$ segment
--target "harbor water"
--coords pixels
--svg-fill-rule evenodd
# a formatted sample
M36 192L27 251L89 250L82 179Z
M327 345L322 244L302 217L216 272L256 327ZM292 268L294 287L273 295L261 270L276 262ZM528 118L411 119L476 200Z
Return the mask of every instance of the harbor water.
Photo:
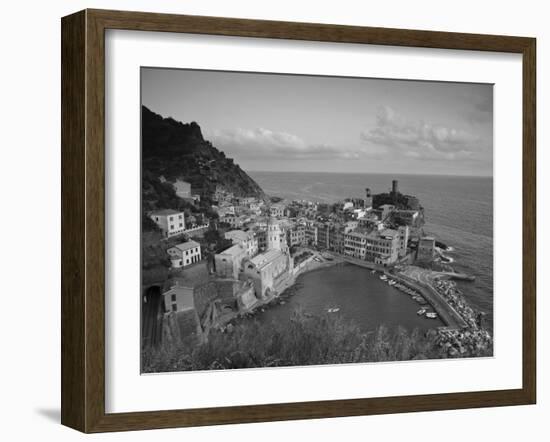
M425 233L435 235L438 239L452 248L444 254L449 257L455 270L476 276L475 282L458 282L459 286L469 303L478 310L486 313L487 325L492 328L493 295L493 179L489 177L472 177L424 175L354 174L333 173L257 172L248 172L267 194L290 199L332 203L348 197L362 197L367 186L374 193L388 192L393 179L399 180L399 189L402 193L417 196L423 206L426 223L424 227ZM327 293L316 301L312 300L308 307L313 310L313 303L320 303L316 308L321 309L327 304L336 303L340 296L336 291ZM305 286L314 285L316 279L327 281L320 271L316 277L307 277ZM356 291L361 292L363 282L352 280L347 283L354 286ZM391 305L383 305L379 307L382 315L385 308L396 307ZM369 315L369 313L361 313L358 306L355 315ZM380 297L379 301L384 300L389 303L391 298ZM334 273L330 271L331 278L338 278ZM323 291L321 287L317 285L317 289Z
M283 294L284 304L273 306L258 314L257 320L280 323L289 320L293 312L298 310L308 314L316 315L329 314L342 315L345 319L353 322L362 330L366 332L376 329L379 325L384 325L391 329L401 326L409 331L417 328L423 330L444 325L439 319L430 319L416 314L421 306L408 295L379 279L379 273L374 274L368 269L345 263L339 264L305 273L298 277L295 285Z

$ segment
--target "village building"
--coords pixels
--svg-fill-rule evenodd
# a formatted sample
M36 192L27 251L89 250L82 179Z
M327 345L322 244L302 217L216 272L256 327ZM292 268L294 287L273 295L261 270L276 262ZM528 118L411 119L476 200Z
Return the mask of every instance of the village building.
M345 248L345 226L338 223L334 224L330 227L329 234L329 249L337 253L344 254Z
M345 201L343 205L342 210L346 211L347 210L352 211L354 207L354 203L351 201Z
M235 198L240 205L248 206L256 202L257 200L257 198L253 197L239 197Z
M317 226L317 247L321 248L322 249L329 249L329 235L330 225L327 221L327 223L318 223Z
M407 225L408 226L415 227L419 218L419 211L415 210L399 210L395 212L394 217L395 221L401 224Z
M428 263L432 261L435 255L435 238L430 236L426 236L419 239L417 250L417 260L421 262Z
M236 229L241 229L250 219L249 217L242 215L239 216L229 213L225 215L224 215L219 218L220 222L222 222L228 224L231 228Z
M274 294L280 283L288 277L289 273L292 269L292 260L287 253L285 253L280 250L269 250L247 260L243 264L243 278L252 280L254 285L256 296L260 299L264 299Z
M188 199L192 198L191 189L191 184L185 181L180 180L176 180L174 184L173 185L175 192L177 196L183 199Z
M408 225L404 225L406 226L400 226L398 227L399 239L399 246L398 255L401 259L407 255L407 250L410 230Z
M217 207L216 209L219 217L222 217L226 215L236 215L236 210L234 205L230 203L226 202L221 202Z
M286 205L280 203L276 203L276 204L271 205L269 209L270 213L270 216L276 218L281 218L285 216Z
M185 231L185 219L184 214L185 213L170 209L152 211L149 216L157 225L160 229L164 237L167 238L181 234Z
M182 243L168 249L167 252L170 256L172 267L177 268L185 267L192 264L199 262L201 259L201 249L200 244L191 240L184 243Z
M309 245L316 246L317 244L318 232L318 227L316 222L312 221L307 221L306 225L306 229L305 233L306 237L306 243Z
M194 309L194 294L193 287L189 286L173 285L161 294L165 313L176 312L180 312Z
M253 202L248 205L248 206L251 212L257 215L259 215L261 214L261 210L262 204L258 202Z
M225 278L238 279L242 266L242 262L249 257L247 250L242 244L236 244L215 255L214 259L216 272L216 275L221 278Z
M344 234L344 254L351 257L364 260L366 256L366 250L367 236L366 232L360 229L358 229Z
M306 226L301 223L294 223L287 232L287 242L289 246L301 246L306 244Z
M232 241L232 244L237 245L243 246L246 250L249 257L255 256L259 252L258 245L258 241L254 232L250 231L245 232L241 230L232 230L225 233L225 238Z
M213 196L213 200L218 202L219 205L223 202L232 202L232 201L234 197L233 193L232 193L228 191L224 188L220 186L216 186L215 192L214 192Z
M375 231L367 233L366 252L366 260L379 264L386 265L394 264L398 260L400 245L400 235L398 231L391 229L385 229L381 231Z
M290 227L289 220L277 220L271 219L267 225L267 249L269 250L273 249L280 250L284 252L288 251L288 246L287 241L286 232Z
M395 210L395 206L390 204L385 204L378 207L381 212L381 221L384 222L388 220L390 216Z

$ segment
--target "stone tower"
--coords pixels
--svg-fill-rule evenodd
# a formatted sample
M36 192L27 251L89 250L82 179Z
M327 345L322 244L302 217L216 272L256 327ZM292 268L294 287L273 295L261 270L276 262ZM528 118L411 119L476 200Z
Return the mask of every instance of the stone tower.
M397 194L399 193L398 184L398 180L392 180L392 194L396 195Z
M370 188L366 188L365 191L365 196L364 205L365 209L367 209L372 208L373 200L371 193Z

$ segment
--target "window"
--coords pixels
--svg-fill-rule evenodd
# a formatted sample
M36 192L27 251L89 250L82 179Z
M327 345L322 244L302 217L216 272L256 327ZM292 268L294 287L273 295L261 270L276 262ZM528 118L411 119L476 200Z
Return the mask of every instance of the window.
M177 304L172 304L172 311L175 312L177 311Z
M173 303L176 302L176 295L174 294L171 295L171 300Z
M182 223L179 223L179 226L180 228L184 226L183 225Z

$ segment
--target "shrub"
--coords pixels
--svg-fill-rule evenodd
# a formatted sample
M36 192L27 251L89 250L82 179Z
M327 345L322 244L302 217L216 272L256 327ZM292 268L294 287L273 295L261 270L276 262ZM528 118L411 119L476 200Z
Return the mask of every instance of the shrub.
M253 320L243 320L230 327L224 332L217 330L211 331L206 343L195 346L188 344L164 344L158 349L145 349L143 355L143 367L145 372L155 372L266 367L314 365L390 361L395 361L444 357L444 353L434 343L433 338L426 336L417 330L410 333L401 328L391 331L382 325L374 331L367 333L360 331L358 327L338 315L327 314L319 317L313 317L296 311L288 322L266 324Z

